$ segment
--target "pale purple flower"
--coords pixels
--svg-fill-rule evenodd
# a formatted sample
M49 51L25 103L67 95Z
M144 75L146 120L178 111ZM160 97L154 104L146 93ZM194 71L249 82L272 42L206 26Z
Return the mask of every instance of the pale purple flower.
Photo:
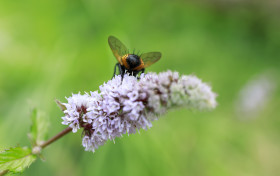
M257 117L270 101L274 93L277 86L277 81L273 73L275 72L267 71L257 75L252 79L248 81L240 91L235 103L236 103L236 111L238 115L241 119L252 119Z
M96 91L89 94L82 95L73 93L72 97L67 98L68 103L64 103L66 108L62 123L71 127L75 133L79 128L83 128L84 137L82 143L86 151L94 151L108 140L113 140L117 137L120 137L124 134L129 134L134 133L141 129L147 129L152 126L151 122L157 119L169 109L175 107L185 107L189 109L208 110L214 109L217 105L216 100L216 94L212 92L210 87L195 76L181 76L176 72L167 71L159 74L154 73L142 74L139 81L135 76L124 75L123 81L119 75L100 86L100 94Z
M72 97L66 98L68 101L68 103L63 103L63 104L66 108L65 112L64 110L65 115L66 116L62 117L63 121L62 124L67 125L72 128L73 133L77 132L78 129L80 129L80 125L81 121L85 122L86 123L91 123L92 121L92 117L85 113L87 113L87 109L89 106L90 101L91 99L89 95L87 94L81 95L80 93L78 94L73 94Z

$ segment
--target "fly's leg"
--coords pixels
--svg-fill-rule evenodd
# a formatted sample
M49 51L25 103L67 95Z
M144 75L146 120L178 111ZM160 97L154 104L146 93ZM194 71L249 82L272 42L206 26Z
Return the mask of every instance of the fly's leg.
M118 66L121 77L121 81L122 83L123 79L125 73L125 69L123 69L123 68L118 62Z
M139 80L141 76L142 72L143 74L145 72L145 68L143 68L143 69L139 71L141 72L139 77L138 75L137 78Z
M119 63L117 63L114 67L114 71L112 79L113 77L114 79L114 77L116 74L116 67L117 67Z

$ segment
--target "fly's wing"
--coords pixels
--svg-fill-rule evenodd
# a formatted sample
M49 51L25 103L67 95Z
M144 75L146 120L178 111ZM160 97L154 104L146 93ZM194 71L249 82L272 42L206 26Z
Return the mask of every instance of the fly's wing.
M126 54L128 54L128 51L126 47L120 40L113 36L109 36L108 38L108 42L111 49L114 55L118 61L118 62L122 64L121 57Z
M148 67L149 66L158 61L161 57L161 53L159 52L148 52L150 53L145 53L140 56L140 57L144 63L144 68Z

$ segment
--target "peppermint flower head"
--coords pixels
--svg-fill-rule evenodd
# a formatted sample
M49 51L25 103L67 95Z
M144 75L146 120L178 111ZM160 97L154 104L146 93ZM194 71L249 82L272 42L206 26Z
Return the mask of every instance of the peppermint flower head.
M217 105L216 100L216 94L212 92L210 87L195 76L181 76L176 72L167 71L159 74L154 73L142 74L139 81L135 76L124 75L123 81L120 75L116 76L112 79L100 86L100 93L96 91L89 94L73 94L72 97L67 98L68 103L64 103L66 108L62 124L71 126L73 133L82 127L84 131L84 135L82 143L86 151L94 151L108 140L113 140L117 137L120 137L124 134L131 134L141 129L147 129L153 126L151 122L157 119L173 107L184 107L189 109L208 110L214 109Z

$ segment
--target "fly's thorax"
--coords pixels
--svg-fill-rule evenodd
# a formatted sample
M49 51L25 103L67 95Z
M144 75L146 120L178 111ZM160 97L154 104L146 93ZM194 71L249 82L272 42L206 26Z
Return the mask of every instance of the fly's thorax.
M141 70L142 68L143 62L139 56L137 55L131 54L127 54L122 57L122 62L125 68L129 70Z

